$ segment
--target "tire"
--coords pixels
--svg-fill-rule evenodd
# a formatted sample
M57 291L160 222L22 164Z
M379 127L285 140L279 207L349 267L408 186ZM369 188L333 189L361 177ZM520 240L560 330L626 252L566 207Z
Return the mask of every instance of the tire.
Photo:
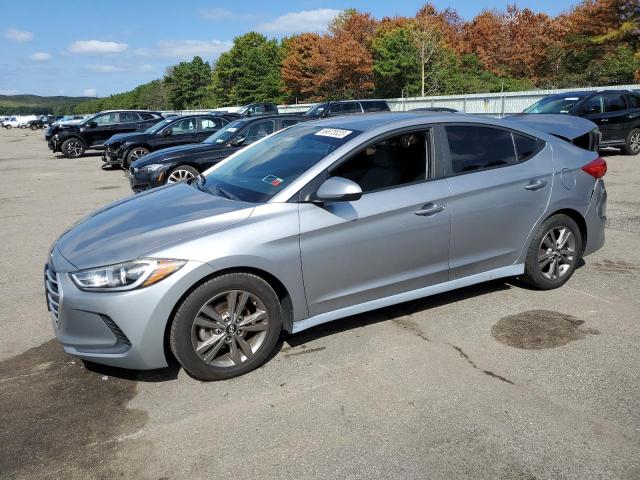
M7 125L4 127L8 130L10 130L12 127L12 125Z
M165 184L172 183L176 183L182 181L189 180L198 176L200 172L194 168L188 165L179 165L172 170L165 180Z
M581 257L583 249L583 242L582 235L578 226L574 220L565 214L558 214L549 218L538 228L531 241L525 263L525 272L521 279L525 284L538 289L545 290L557 288L563 285L572 275ZM558 242L563 242L563 248L558 248Z
M126 170L128 170L129 166L134 162L143 156L149 153L151 151L144 147L134 147L127 153L124 161L122 166Z
M80 140L76 138L69 138L64 141L61 146L61 151L66 158L78 158L82 156L85 152L85 148L84 143Z
M623 153L630 155L637 155L640 151L640 129L636 129L631 130L628 136L625 144L622 148Z
M36 130L39 128L34 124L32 124L31 126L30 124L30 129L35 131Z
M242 375L262 365L273 351L282 329L282 309L278 298L271 286L260 277L247 273L232 273L219 276L207 281L193 291L179 306L171 324L169 342L172 353L185 370L193 377L202 380L222 380ZM236 305L235 314L229 314L229 305Z

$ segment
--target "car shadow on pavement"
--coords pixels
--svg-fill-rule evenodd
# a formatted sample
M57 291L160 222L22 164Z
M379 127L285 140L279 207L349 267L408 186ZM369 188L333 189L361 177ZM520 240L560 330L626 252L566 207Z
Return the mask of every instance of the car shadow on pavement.
M296 334L288 335L285 340L290 347L296 347L330 335L378 323L396 319L419 312L423 312L434 308L494 292L508 290L514 286L515 281L511 280L499 279L423 298L344 318L314 327Z

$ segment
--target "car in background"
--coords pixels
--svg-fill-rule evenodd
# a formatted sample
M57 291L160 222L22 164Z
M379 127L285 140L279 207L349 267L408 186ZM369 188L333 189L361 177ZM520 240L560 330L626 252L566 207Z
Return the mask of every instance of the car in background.
M458 113L459 111L455 109L446 107L422 107L418 108L414 108L407 111L413 112L436 113Z
M102 159L104 163L103 167L119 166L128 169L133 162L152 152L165 148L194 143L199 143L233 120L224 115L187 115L171 117L155 124L142 132L123 133L115 135L105 142L105 149Z
M385 100L344 100L340 101L333 101L316 104L303 114L312 118L322 118L341 115L357 114L390 111L390 108Z
M26 127L32 130L36 130L44 128L52 124L57 121L58 121L65 117L61 115L44 115L36 119L29 121Z
M249 116L262 115L277 114L279 113L278 109L276 105L272 103L251 103L241 107L234 112L235 113L241 116Z
M48 256L44 274L52 327L65 352L86 360L124 368L147 369L166 367L173 356L193 378L220 380L248 373L268 360L283 332L294 333L345 317L500 278L518 277L523 284L544 291L565 285L584 258L604 246L607 194L603 180L607 163L595 152L582 149L544 131L489 118L456 114L387 113L326 119L292 126L243 149L187 184L182 182L118 201L93 213L64 233L54 244ZM549 128L555 135L568 136L593 125L586 121L579 129Z
M34 115L30 115L28 116L18 117L18 128L27 128L29 124L32 120L37 120L38 117Z
M6 119L2 121L0 125L4 128L8 130L12 128L17 128L19 123L18 117L14 116L11 116Z
M114 110L100 112L88 118L81 120L76 123L61 123L47 130L45 138L51 151L61 153L68 158L77 158L82 156L86 150L91 149L99 150L104 148L104 143L115 134L145 130L151 126L163 120L162 115L158 112L142 110Z
M629 90L603 90L601 91L578 91L546 96L523 111L523 114L561 114L579 116L594 122L601 132L600 147L618 147L627 155L637 155L640 151L640 94Z
M135 193L169 183L173 183L191 179L235 152L275 132L310 119L302 115L276 115L241 118L230 123L206 139L202 143L163 149L149 154L132 164L129 168L129 181L132 189Z

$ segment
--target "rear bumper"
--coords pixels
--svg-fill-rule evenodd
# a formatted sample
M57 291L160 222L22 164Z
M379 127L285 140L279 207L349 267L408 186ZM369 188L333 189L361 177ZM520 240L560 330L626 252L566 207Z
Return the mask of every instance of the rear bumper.
M590 203L585 215L585 220L587 228L587 239L583 255L586 256L598 250L604 246L605 240L605 236L607 197L606 188L602 179L598 179L593 189Z

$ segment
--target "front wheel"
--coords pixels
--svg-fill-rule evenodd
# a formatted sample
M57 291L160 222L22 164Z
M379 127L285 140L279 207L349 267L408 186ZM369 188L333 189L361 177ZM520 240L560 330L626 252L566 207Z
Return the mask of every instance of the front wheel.
M150 152L149 149L142 147L135 147L127 153L125 161L123 165L123 168L128 170L129 166L134 162L143 156L148 154Z
M71 138L64 141L61 146L61 151L65 157L70 158L77 158L81 157L84 153L85 149L84 144L79 140L75 138Z
M194 290L180 305L173 319L169 336L171 350L178 361L191 376L203 380L222 380L245 374L263 364L274 349L282 327L282 311L278 297L270 285L261 278L247 273L232 273L213 278Z
M525 264L525 272L522 278L523 282L535 288L546 290L560 287L571 277L581 256L583 239L579 228L574 220L565 214L558 214L547 219L536 231L529 247Z
M640 129L633 129L628 136L625 144L622 148L623 152L628 155L637 155L640 151Z
M30 129L35 131L36 130L38 129L37 125L33 124L30 127Z
M194 168L190 166L186 165L180 165L172 170L168 176L166 180L168 184L191 180L199 175L199 172Z

